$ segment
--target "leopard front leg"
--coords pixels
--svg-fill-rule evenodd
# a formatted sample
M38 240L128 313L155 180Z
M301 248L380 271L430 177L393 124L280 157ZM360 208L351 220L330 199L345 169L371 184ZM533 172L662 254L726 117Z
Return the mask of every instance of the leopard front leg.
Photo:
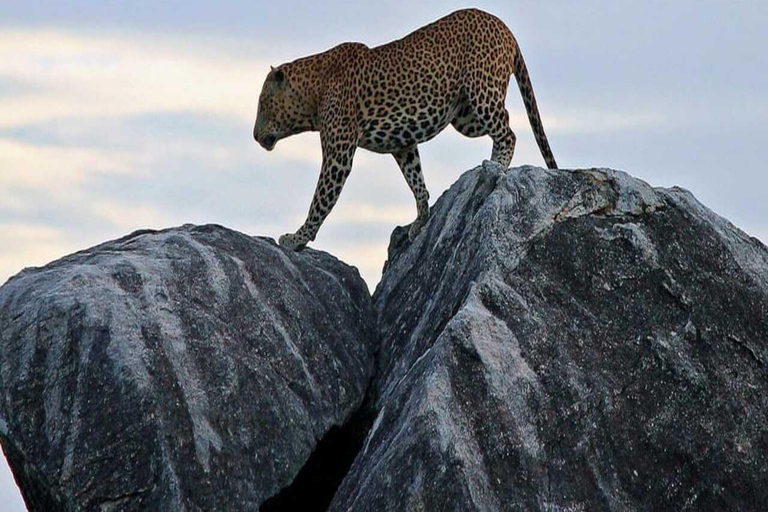
M356 147L352 142L336 142L332 144L323 144L323 164L307 218L303 225L294 233L285 234L279 238L279 244L286 249L299 250L309 242L314 240L320 227L337 201L346 180L351 170L352 161Z
M428 219L429 215L429 195L424 182L419 156L418 147L415 145L393 154L413 194L417 204L417 218L412 224L409 230L409 238L412 242Z

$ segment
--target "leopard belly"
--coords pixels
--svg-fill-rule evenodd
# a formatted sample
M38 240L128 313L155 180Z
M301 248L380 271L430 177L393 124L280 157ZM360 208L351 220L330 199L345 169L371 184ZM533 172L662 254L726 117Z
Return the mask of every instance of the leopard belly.
M456 101L437 106L406 106L399 112L390 111L389 115L380 117L376 116L361 121L361 134L358 146L377 153L393 153L408 147L428 141L433 138L448 126L454 118L458 110L458 102Z

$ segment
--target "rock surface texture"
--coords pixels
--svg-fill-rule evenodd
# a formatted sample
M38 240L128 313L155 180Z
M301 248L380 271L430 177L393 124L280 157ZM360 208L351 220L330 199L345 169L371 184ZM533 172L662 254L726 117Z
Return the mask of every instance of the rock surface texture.
M19 274L0 289L0 440L32 510L218 510L374 512L383 511L761 511L768 502L768 249L698 203L685 190L655 188L622 172L602 169L567 171L522 167L505 172L488 162L464 175L435 203L429 222L411 244L405 227L393 232L385 274L372 300L355 270L322 252L285 253L271 242L208 226L139 233Z
M29 508L34 511L115 510L255 510L296 476L321 438L334 426L344 424L362 403L374 366L375 337L369 291L356 270L328 255L310 250L298 254L285 252L267 239L252 238L217 226L185 227L156 232L140 232L64 258L43 268L26 270L9 281L0 291L0 439Z
M504 173L490 162L466 174L434 205L429 223L411 245L403 228L393 234L387 270L374 295L381 341L374 391L376 418L357 458L330 507L335 511L464 511L529 510L554 511L765 510L768 493L768 249L698 203L687 190L654 188L621 172L607 170L553 171L524 167Z

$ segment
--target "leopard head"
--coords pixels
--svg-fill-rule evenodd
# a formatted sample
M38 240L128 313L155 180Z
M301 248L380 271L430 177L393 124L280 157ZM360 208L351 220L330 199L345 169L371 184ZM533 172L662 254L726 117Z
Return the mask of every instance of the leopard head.
M272 67L266 78L260 95L257 116L254 128L254 139L267 150L271 151L279 140L294 134L313 129L313 119L311 106L307 104L306 95L298 86L303 82L291 76L291 69L289 65L283 65L276 68Z

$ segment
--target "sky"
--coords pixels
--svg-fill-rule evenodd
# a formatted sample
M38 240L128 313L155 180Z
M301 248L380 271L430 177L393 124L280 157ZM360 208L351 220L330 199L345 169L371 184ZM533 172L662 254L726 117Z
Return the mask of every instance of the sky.
M456 9L475 5L499 16L514 32L525 56L552 149L561 168L606 167L624 170L657 186L681 186L692 191L700 201L754 237L768 243L768 171L768 72L768 3L763 0L509 1L480 2L379 0L375 2L328 0L321 2L240 0L209 2L195 0L73 1L0 0L0 284L26 266L39 266L74 251L145 228L162 228L189 223L217 223L246 233L274 237L296 230L305 219L322 161L317 133L306 133L279 142L273 153L262 150L252 139L258 94L269 68L352 40L375 46L397 38ZM312 246L358 267L372 291L379 279L391 230L416 218L415 202L392 157L358 150L348 184ZM420 149L426 183L433 201L463 173L490 156L491 139L466 139L449 128ZM514 82L506 100L518 142L513 164L543 165ZM11 512L25 510L6 466L0 470L0 510Z

